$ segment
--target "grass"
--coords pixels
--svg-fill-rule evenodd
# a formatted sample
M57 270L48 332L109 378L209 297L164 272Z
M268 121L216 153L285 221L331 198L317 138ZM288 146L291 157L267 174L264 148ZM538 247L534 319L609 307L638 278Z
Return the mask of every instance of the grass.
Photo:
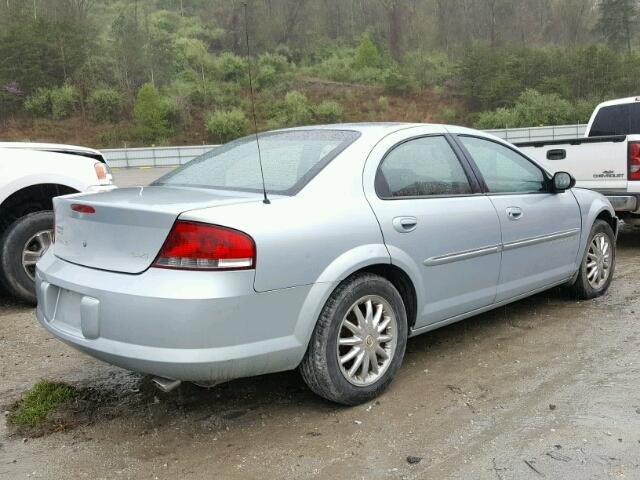
M76 398L79 394L77 389L69 385L42 380L24 394L22 398L15 406L8 416L8 422L16 427L29 428L40 428L50 423L49 414L62 405Z

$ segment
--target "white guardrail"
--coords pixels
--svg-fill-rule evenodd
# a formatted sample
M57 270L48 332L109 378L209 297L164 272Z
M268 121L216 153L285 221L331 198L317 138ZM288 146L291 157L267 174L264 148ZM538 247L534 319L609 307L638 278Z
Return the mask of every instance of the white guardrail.
M166 167L180 165L185 163L217 146L218 145L203 145L199 146L185 146L112 149L101 150L110 167L115 168L142 167ZM557 126L487 130L487 132L511 142L543 141L568 139L582 137L586 131L587 125L569 125L565 126Z

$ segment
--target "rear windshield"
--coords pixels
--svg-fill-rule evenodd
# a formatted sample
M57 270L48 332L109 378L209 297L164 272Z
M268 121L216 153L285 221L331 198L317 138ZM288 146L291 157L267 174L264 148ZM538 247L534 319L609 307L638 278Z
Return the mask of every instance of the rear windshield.
M640 103L632 103L628 104L610 106L601 108L596 115L588 137L604 136L640 134Z
M258 152L260 151L266 188L268 193L286 195L294 195L301 189L326 165L359 137L359 133L354 131L332 130L295 130L282 132L272 132L259 135L259 151L256 136L246 137L213 149L159 179L152 185L184 186L255 192L262 192L262 185Z

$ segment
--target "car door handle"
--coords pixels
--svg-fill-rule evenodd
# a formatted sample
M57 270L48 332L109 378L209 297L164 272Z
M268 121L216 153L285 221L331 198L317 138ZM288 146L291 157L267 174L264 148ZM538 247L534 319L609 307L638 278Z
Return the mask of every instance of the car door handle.
M550 160L562 160L566 159L567 154L565 149L552 149L554 150L549 150L547 153L547 159Z
M506 210L507 215L510 220L518 220L523 217L523 212L521 208L517 207L508 207Z
M403 233L408 233L414 231L417 227L417 217L397 217L393 219L393 226L398 232Z

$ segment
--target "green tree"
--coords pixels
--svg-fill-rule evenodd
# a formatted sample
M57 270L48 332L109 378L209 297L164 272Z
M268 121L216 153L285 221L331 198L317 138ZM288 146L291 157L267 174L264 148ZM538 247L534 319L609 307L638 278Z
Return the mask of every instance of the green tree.
M167 117L169 112L167 105L156 88L151 84L147 83L140 88L134 108L134 117L140 139L146 142L155 142L166 137L170 132Z
M618 49L624 48L631 52L632 39L634 35L636 26L638 19L638 4L637 0L601 0L599 6L600 17L596 29L603 37L611 47Z
M364 34L356 51L356 55L354 65L356 68L377 67L381 64L381 59L380 54L377 47L368 34Z

